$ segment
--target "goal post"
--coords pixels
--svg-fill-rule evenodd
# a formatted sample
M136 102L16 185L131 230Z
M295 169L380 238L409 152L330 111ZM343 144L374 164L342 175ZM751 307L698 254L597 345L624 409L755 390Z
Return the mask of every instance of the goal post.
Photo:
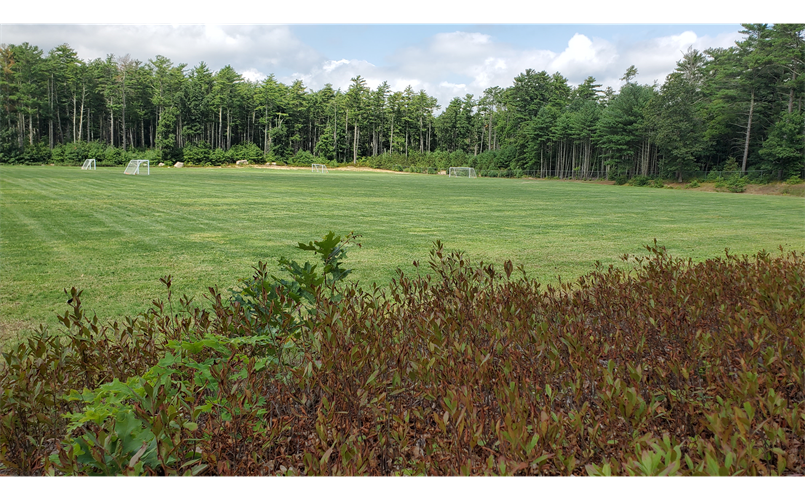
M128 164L123 174L136 175L150 175L150 160L131 160Z
M328 170L326 165L322 164L314 164L316 163L312 164L312 172L319 173L328 173Z
M81 169L84 170L96 170L96 160L94 159L86 159L82 165Z
M449 167L449 177L459 177L476 178L476 173L474 168L470 167Z

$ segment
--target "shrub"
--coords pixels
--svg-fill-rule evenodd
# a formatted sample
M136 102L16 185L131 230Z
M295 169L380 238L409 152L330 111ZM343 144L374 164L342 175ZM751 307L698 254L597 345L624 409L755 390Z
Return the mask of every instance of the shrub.
M201 142L194 145L193 144L185 146L183 150L184 161L186 162L188 166L203 166L210 165L212 151L210 145L205 142Z
M790 177L785 181L785 184L790 185L794 185L802 183L804 181L798 176L800 175L794 175Z
M628 182L629 185L636 186L648 186L652 181L650 177L641 175L639 175L631 178Z
M624 175L615 175L613 179L616 185L625 185L627 182L627 177Z
M47 144L43 142L32 144L27 144L24 148L22 155L19 158L20 163L28 165L41 164L48 163L51 156L50 150Z
M230 158L226 151L221 148L216 148L209 154L209 162L211 165L218 166L225 165L229 163L232 163Z
M174 163L169 151L167 155L163 156L163 150L157 149L148 149L144 151L134 151L130 152L131 159L145 159L149 160L151 166L155 166L159 163L164 161L168 164ZM180 161L180 159L176 159L176 161ZM177 154L178 152L173 153Z
M728 157L724 164L722 169L723 171L728 173L737 171L739 166L738 165L737 160L733 157Z
M229 150L230 156L235 162L243 159L247 160L252 164L261 164L265 161L262 149L253 143L248 143L246 144L239 144L233 147Z
M749 183L749 179L745 176L741 176L737 171L727 178L716 181L715 186L717 188L725 188L731 192L738 193L746 192L746 187Z
M104 164L118 166L124 166L128 163L129 159L126 151L121 148L109 145L104 152Z
M693 179L688 185L687 187L690 188L696 188L700 187L700 185L697 179Z
M288 159L288 165L309 166L313 163L319 163L317 158L310 153L304 150L301 150L292 157Z
M104 326L85 314L80 290L70 289L70 309L59 318L66 329L60 337L43 331L4 353L0 376L0 459L3 474L128 475L581 475L802 475L805 471L801 353L805 295L805 255L796 252L722 257L699 263L673 258L658 244L647 246L648 258L623 258L634 269L597 268L574 283L543 287L507 260L502 266L471 263L462 252L448 252L437 240L426 263L413 274L399 272L386 289L345 283L344 251L355 239L332 234L298 248L316 253L317 265L279 259L286 278L277 278L260 262L253 276L225 295L211 288L208 307L199 307L185 296L174 304L170 277L163 278L168 301L156 300L148 313Z

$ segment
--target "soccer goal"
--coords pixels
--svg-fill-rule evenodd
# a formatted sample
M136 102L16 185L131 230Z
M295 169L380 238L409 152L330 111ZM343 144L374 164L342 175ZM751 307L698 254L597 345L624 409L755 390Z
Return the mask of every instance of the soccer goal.
M328 170L325 164L314 164L316 163L312 164L312 172L319 173L328 173Z
M150 175L150 160L131 160L128 164L123 174L138 175Z
M449 167L449 177L459 177L476 178L476 173L474 168L468 167Z
M96 160L94 159L86 159L82 165L81 169L84 170L96 170Z

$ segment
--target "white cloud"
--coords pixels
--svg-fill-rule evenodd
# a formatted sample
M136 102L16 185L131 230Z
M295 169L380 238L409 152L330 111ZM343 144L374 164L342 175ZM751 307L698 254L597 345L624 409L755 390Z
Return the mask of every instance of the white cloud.
M251 68L242 72L243 79L253 82L260 82L265 79L267 75L257 70Z
M352 60L342 59L340 60L329 60L319 63L315 66L307 68L307 72L296 72L285 78L279 78L279 80L288 83L298 79L303 81L306 87L317 90L329 83L336 89L341 88L344 92L351 84L351 79L359 75L365 80L370 87L375 88L383 80L378 78L379 73L376 66L366 60Z
M253 26L234 25L72 25L3 25L3 42L8 43L19 43L26 41L39 46L45 52L61 43L68 43L82 59L105 58L107 54L123 55L128 54L144 63L158 55L168 57L175 64L184 63L192 67L203 61L215 71L228 64L240 72L256 68L262 73L300 71L319 63L325 58L297 38L288 26L257 25Z
M606 40L598 39L592 40L582 34L576 33L569 41L566 49L560 54L551 60L546 69L549 73L559 72L571 82L579 82L589 76L595 76L606 70L609 66L616 62L618 54L614 45Z

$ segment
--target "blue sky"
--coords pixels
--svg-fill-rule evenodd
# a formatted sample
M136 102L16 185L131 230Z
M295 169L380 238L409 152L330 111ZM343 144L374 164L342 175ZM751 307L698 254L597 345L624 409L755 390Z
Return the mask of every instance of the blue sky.
M561 52L575 32L583 31L586 35L625 41L636 41L671 35L690 30L701 36L706 35L715 36L728 31L736 32L741 29L740 24L653 24L631 25L593 24L530 24L526 25L478 24L400 25L377 24L373 25L345 25L330 29L321 25L297 25L290 28L313 47L332 59L366 59L376 63L384 62L390 48L403 46L411 41L420 40L445 31L485 32L498 40L522 49L536 46L556 52Z
M62 43L68 43L84 60L127 55L144 63L159 54L192 67L203 61L214 71L228 64L248 79L258 82L270 74L286 84L301 79L309 89L318 90L328 83L345 90L354 76L361 75L373 89L385 80L395 92L410 86L416 91L424 90L445 107L453 97L480 96L487 87L509 87L515 76L529 68L550 73L560 72L573 86L592 76L605 87L620 88L619 78L630 65L638 67L638 83L662 82L688 47L699 49L731 46L739 36L740 25L674 25L670 26L610 25L232 25L207 24L203 25L40 24L3 24L0 36L3 43L28 43L36 45L45 52Z

